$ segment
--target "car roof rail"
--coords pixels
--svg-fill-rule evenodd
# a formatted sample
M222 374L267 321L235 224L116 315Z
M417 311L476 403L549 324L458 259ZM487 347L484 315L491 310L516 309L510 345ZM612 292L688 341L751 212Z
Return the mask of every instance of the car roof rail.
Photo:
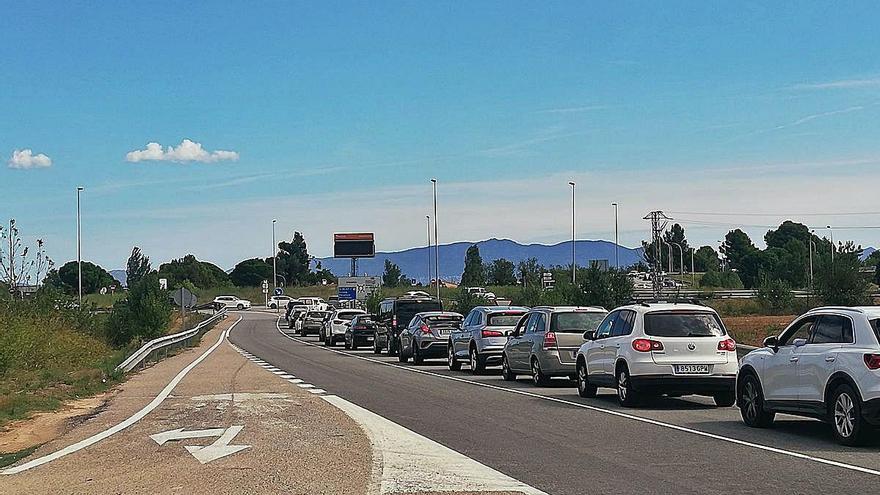
M823 310L846 311L850 311L864 314L865 312L863 309L855 307L839 306L820 306L822 307L811 308L810 312L814 311Z

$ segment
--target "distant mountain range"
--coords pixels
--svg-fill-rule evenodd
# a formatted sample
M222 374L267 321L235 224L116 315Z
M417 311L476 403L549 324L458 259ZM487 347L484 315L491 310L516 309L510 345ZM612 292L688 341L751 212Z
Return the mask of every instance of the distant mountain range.
M865 261L870 255L876 251L878 250L873 247L867 247L866 249L865 247L860 257L861 261Z
M117 270L110 270L109 272L111 276L112 276L119 282L124 286L127 286L127 271L119 269Z
M503 258L515 263L534 257L544 266L569 265L571 260L571 241L552 245L536 244L521 244L511 240L494 238L474 243L470 242L462 242L440 245L439 258L441 277L446 280L458 280L463 272L465 253L470 246L476 244L479 248L484 263ZM375 258L358 260L358 274L381 275L384 271L384 261L387 259L399 266L405 275L425 283L428 277L428 252L426 247L419 247L396 252L377 252ZM608 260L610 267L615 265L615 243L601 240L579 240L576 244L576 256L578 265L587 266L591 260ZM318 258L323 267L330 269L337 276L349 275L350 263L349 259ZM620 263L622 267L633 265L643 259L642 248L631 249L620 245L619 251ZM433 247L430 254L433 258Z

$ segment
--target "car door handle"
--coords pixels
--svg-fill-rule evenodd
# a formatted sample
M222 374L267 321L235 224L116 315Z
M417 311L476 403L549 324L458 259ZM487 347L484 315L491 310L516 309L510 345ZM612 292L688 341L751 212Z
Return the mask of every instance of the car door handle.
M615 344L615 345L614 347L619 349L620 348L620 344Z
M833 356L826 356L825 359L826 362L833 362L835 361L835 357Z
M790 357L790 362L796 362L800 359L797 357Z

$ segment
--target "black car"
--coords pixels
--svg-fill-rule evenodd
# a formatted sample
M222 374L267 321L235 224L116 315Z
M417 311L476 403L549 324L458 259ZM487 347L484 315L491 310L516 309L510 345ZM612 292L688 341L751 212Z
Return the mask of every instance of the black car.
M345 348L355 350L360 344L369 345L373 343L377 326L371 315L358 315L353 318L345 332L344 341Z
M399 334L405 329L416 314L424 312L442 311L442 303L438 299L416 295L385 299L380 303L379 312L375 319L377 326L373 344L374 353L380 353L382 349L386 349L389 355L394 356L398 354L400 347Z

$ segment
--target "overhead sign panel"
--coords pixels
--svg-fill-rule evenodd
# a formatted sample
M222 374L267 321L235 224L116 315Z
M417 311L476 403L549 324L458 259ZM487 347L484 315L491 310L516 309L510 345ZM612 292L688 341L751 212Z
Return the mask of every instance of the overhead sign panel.
M339 258L371 258L375 256L375 242L373 233L336 233L334 236L334 257Z

